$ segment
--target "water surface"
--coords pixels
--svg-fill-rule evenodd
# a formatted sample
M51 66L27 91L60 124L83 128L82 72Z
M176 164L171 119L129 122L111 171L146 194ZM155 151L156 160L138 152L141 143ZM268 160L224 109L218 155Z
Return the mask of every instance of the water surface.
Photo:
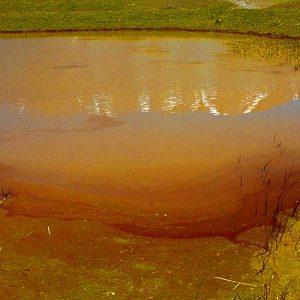
M34 37L0 40L1 69L0 74L0 165L2 182L15 188L16 196L8 209L10 215L43 216L64 219L92 219L138 234L168 237L189 237L213 235L232 236L239 232L267 221L277 204L285 174L289 175L289 186L284 186L285 203L293 202L299 190L295 183L299 175L299 115L300 111L299 96L300 76L290 65L252 57L241 57L232 53L230 44L244 39L227 36L131 34Z

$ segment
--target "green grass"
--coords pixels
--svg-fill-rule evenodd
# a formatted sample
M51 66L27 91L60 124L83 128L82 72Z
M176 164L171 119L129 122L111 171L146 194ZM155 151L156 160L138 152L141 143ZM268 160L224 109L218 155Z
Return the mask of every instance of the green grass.
M61 30L116 29L141 29L145 28L160 29L184 29L230 31L245 33L250 31L262 34L287 35L293 37L300 37L300 0L295 1L268 0L272 6L264 9L253 9L249 10L243 9L232 3L222 0L142 0L138 1L130 0L58 0L54 1L48 0L41 1L35 0L0 0L0 32Z

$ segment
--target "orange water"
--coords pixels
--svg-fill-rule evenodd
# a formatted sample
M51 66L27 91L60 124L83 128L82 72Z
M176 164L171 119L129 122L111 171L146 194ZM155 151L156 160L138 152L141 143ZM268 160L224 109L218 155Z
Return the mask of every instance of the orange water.
M135 233L154 236L187 237L209 235L231 235L264 222L276 205L285 172L290 175L290 184L286 193L287 203L294 200L300 190L294 183L299 176L299 119L300 107L298 94L300 75L287 66L276 66L269 62L238 58L231 55L227 45L228 37L214 38L203 36L187 37L123 34L119 35L93 36L37 37L0 40L1 69L0 74L0 177L4 185L13 187L15 197L8 209L10 215L44 216L65 219L93 219ZM272 182L268 187L262 179L262 169L267 164L267 176ZM269 198L268 213L264 212L266 193Z

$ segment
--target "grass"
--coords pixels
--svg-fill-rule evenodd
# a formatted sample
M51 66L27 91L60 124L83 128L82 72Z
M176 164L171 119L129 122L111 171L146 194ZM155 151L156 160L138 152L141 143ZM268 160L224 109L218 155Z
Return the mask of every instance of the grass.
M24 0L20 1L12 0L0 0L0 32L7 32L83 30L118 29L176 29L185 30L189 29L198 30L226 31L231 32L266 34L295 37L300 38L300 1L267 0L268 5L275 4L263 9L242 9L232 2L221 0L151 0L142 0L138 1L130 0L74 0L70 1L64 0L50 1Z
M299 257L300 253L299 246L300 226L300 222L290 219L288 225L289 231L284 232L279 247L269 257L267 264L257 278L263 287L263 297L257 299L287 299L294 300L299 299L299 295L300 291L299 286L300 283L299 278L299 272L300 262ZM260 269L261 267L261 262L257 256L252 260L253 267Z

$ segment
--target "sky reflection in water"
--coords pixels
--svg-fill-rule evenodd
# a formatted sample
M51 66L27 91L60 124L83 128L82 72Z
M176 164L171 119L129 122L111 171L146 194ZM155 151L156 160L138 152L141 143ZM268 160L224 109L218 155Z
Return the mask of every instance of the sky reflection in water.
M136 112L146 113L155 112L170 114L181 112L206 112L212 115L226 116L251 113L272 108L275 105L298 99L299 75L285 66L274 66L268 62L260 62L249 59L240 59L229 54L224 41L207 38L182 38L168 37L160 38L155 36L126 39L112 37L89 39L78 37L61 37L2 40L0 50L1 57L6 57L2 64L0 94L1 114L7 113L7 109L13 114L34 116L42 115L67 117L73 114L92 114L110 117Z

